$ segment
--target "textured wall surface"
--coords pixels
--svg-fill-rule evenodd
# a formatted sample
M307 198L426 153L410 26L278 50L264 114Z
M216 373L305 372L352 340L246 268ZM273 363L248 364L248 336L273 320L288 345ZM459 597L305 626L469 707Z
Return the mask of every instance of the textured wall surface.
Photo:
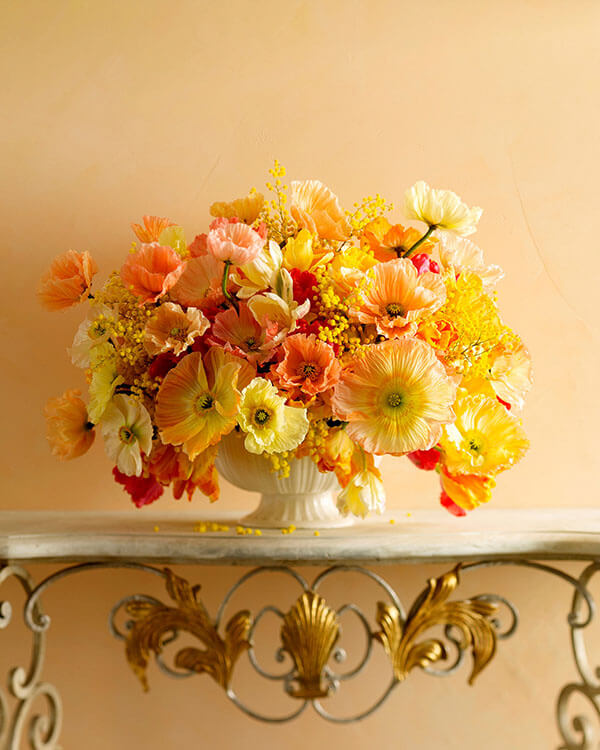
M533 357L536 381L523 418L533 446L522 464L499 478L494 507L596 505L599 354L597 232L599 137L600 4L591 0L435 1L348 0L227 2L135 0L115 2L21 0L4 4L1 13L3 103L1 192L3 281L0 309L1 509L126 508L127 498L113 482L100 444L80 460L61 465L50 456L44 437L43 405L47 398L84 383L65 355L82 310L45 314L33 299L37 281L55 255L67 249L90 250L105 274L119 265L132 240L128 224L147 212L169 216L183 225L190 236L207 228L209 203L243 195L253 185L260 187L275 156L299 179L315 176L330 185L345 205L377 191L399 204L405 188L418 179L455 190L470 204L485 208L476 239L489 259L506 270L498 295L505 319L524 337ZM65 748L160 748L220 741L225 748L259 741L272 748L322 746L337 739L348 747L480 748L536 750L557 745L551 705L556 688L569 678L569 661L559 650L567 636L562 608L552 602L555 583L540 583L531 594L532 575L523 573L510 583L527 601L529 626L473 691L464 687L465 675L441 682L415 677L380 715L363 725L333 729L308 717L287 728L263 729L228 707L205 677L191 683L169 683L156 675L151 696L142 696L102 626L108 605L119 596L110 574L87 585L73 581L55 593L56 632L50 656L51 678L63 686L67 701ZM384 463L390 506L436 507L438 492L436 479L398 459ZM248 507L253 497L224 485L222 502L228 507ZM418 589L426 572L411 569L401 577L410 590ZM221 570L210 581L216 595L233 573ZM163 496L158 509L180 508ZM480 579L500 587L502 575ZM202 570L187 572L201 581Z

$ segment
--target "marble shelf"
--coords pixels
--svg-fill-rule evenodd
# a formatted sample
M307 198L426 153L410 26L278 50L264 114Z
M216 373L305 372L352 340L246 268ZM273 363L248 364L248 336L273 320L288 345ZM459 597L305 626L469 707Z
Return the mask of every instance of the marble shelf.
M600 683L586 646L585 631L596 628L594 599L588 584L600 570L600 511L594 508L517 510L485 508L464 518L455 518L442 509L408 511L399 509L339 529L303 530L282 534L280 529L261 529L261 534L237 533L241 512L210 508L199 513L138 511L108 512L62 511L0 511L0 585L11 578L19 581L26 599L21 611L32 642L29 669L12 669L7 683L13 709L0 686L0 749L18 748L39 717L25 718L40 694L46 699L44 748L58 750L63 708L57 688L42 679L45 644L52 616L42 609L43 595L55 581L101 568L134 569L165 580L167 603L140 593L119 600L110 613L110 632L127 643L126 655L137 676L147 665L135 656L153 653L160 668L173 678L208 671L222 688L226 697L247 715L269 724L295 720L309 704L322 719L339 724L364 720L381 706L414 667L421 667L430 675L446 675L458 669L465 655L471 650L474 670L481 670L492 660L501 642L518 630L518 610L503 594L488 593L464 599L455 590L464 575L494 564L535 569L571 586L573 594L567 620L577 678L563 687L556 701L556 718L563 743L559 750L589 750L600 745L586 715L573 716L571 696L587 699L600 717ZM199 590L161 563L250 566L224 595L214 620L198 599ZM299 597L286 613L270 605L223 616L232 594L254 576L268 577L285 573ZM236 659L247 651L259 679L279 680L291 704L286 715L273 714L270 704L247 705L236 692L232 677ZM373 674L365 684L365 706L346 716L329 713L329 700L348 677L358 677L373 651L383 646L391 664L392 678L383 670L373 697ZM409 609L382 575L363 566L382 564L451 563L453 567L428 583ZM330 576L341 576L349 569L376 583L377 599L367 611L354 602L333 609L321 593L321 583ZM283 620L275 649L291 657L291 671L272 675L259 668L253 649L259 633L254 628L267 610ZM365 638L351 645L367 648L357 668L347 674L335 672L343 654L334 649L342 616L350 607L365 628ZM162 662L162 647L176 640L180 630L196 638L201 647L181 650L201 655L184 674ZM26 564L54 562L60 568L36 583ZM0 636L18 609L0 598ZM583 569L574 575L547 561L581 560ZM427 631L435 626L452 648L447 652L443 640L431 640ZM212 523L228 530L200 532L202 521L209 530ZM293 570L298 565L325 567L320 571ZM128 627L118 628L119 614L130 618ZM221 672L204 668L207 663L221 665ZM413 653L426 654L426 658L410 661ZM461 626L462 639L456 640L455 627Z
M591 559L600 557L600 509L547 509L520 510L486 509L463 518L454 518L442 510L395 510L345 528L321 530L318 537L311 531L298 530L285 535L279 530L263 530L261 535L241 535L236 532L240 512L206 509L201 513L103 512L64 511L46 512L0 511L0 559L15 562L103 561L120 560L154 563L266 565L279 563L291 564L329 565L333 563L416 563L462 561L481 559ZM229 525L229 531L199 533L193 529L202 521Z

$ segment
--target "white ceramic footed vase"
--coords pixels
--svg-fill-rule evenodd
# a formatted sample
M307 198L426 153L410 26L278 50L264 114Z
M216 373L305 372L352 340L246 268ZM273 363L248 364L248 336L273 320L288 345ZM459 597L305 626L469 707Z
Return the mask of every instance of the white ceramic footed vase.
M292 525L299 529L330 528L353 524L353 518L342 516L336 508L336 497L341 489L334 472L322 473L310 458L290 459L290 475L285 478L279 478L278 474L271 471L270 463L264 456L252 454L245 450L242 436L232 433L220 440L216 464L219 474L233 485L245 490L261 493L261 498L257 509L240 520L245 524L271 528L286 528Z

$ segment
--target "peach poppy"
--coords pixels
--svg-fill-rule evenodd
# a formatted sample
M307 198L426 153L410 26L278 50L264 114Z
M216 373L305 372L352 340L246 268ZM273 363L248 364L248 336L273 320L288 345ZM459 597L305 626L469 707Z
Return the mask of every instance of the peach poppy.
M153 243L142 245L139 250L130 255L122 267L120 273L123 283L143 302L154 302L173 287L181 275L184 269L184 264L180 255L170 247Z
M154 356L172 350L177 356L191 346L195 339L203 334L209 326L209 322L200 310L196 308L189 308L186 312L177 304L168 302L163 304L159 307L155 316L149 320L144 330L144 346L149 355Z
M282 346L283 358L275 370L275 375L280 387L288 391L290 398L300 400L309 399L331 388L338 382L341 371L341 364L335 356L332 348L313 334L297 334L286 339Z
M350 236L351 228L339 203L337 196L319 180L291 181L291 214L299 227L307 229L312 235L331 240L343 241Z
M505 276L503 270L497 265L486 265L482 250L473 242L466 238L458 236L450 232L439 232L440 239L439 252L440 261L443 269L452 269L457 273L469 272L478 275L482 281L484 289L489 290Z
M523 344L519 344L513 351L505 349L502 345L495 348L490 354L489 382L497 396L512 407L519 409L523 409L525 396L533 385L531 357Z
M65 392L62 396L49 399L44 410L47 427L47 439L50 445L52 453L61 460L68 460L83 455L91 446L95 438L94 425L90 422L85 404L80 397L80 391L72 389Z
M237 384L241 361L213 346L203 358L198 351L184 357L166 376L158 392L156 399L155 421L163 442L181 446L192 461L210 446L215 444L235 427L240 395Z
M388 220L383 217L378 217L366 226L361 238L361 245L372 251L376 259L381 262L386 262L402 256L420 240L422 235L419 231L413 228L406 228L399 224L392 226ZM434 241L427 240L420 245L420 251L428 253L434 249Z
M186 262L182 274L170 291L171 298L183 305L197 307L203 309L216 306L222 302L223 298L221 287L224 267L224 263L209 255L201 255L190 259Z
M149 215L143 215L143 226L132 222L131 226L134 232L140 241L144 243L149 243L158 242L161 234L167 227L174 226L174 223L168 218Z
M253 260L261 252L266 240L257 232L246 224L235 219L218 218L211 223L209 232L206 238L206 246L208 251L215 259L228 262L235 265L243 265Z
M432 272L419 273L410 259L399 258L375 266L367 272L367 285L357 294L357 300L350 311L351 317L364 324L375 324L379 333L391 338L406 335L413 335L417 330L417 320L434 312L442 306L446 299L446 288L439 275Z
M443 425L453 421L455 417L452 407L457 387L454 379L449 377L430 346L416 339L405 337L388 341L369 347L361 358L350 368L342 372L341 378L335 387L331 403L334 416L349 423L346 427L349 437L369 454L402 454L418 450L427 450L438 442Z
M256 376L256 366L251 362L244 358L235 355L231 352L220 346L213 346L209 349L209 353L208 361L212 372L216 373L226 365L232 362L239 367L236 386L238 391L242 391Z
M38 299L46 310L53 311L69 307L79 302L88 295L93 277L99 270L95 262L87 251L81 252L70 250L55 258L48 272L42 277L37 292Z
M230 345L238 353L252 362L262 362L268 359L281 336L275 337L279 330L277 326L269 328L262 328L256 320L246 303L240 303L239 311L232 307L223 312L219 312L215 317L212 332L214 336Z

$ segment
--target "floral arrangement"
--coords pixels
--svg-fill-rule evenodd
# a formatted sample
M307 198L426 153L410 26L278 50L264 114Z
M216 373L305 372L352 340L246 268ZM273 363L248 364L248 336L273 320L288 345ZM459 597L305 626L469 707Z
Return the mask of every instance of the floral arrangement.
M76 389L50 400L45 408L50 446L57 457L68 460L87 452L98 431L115 466L112 473L138 507L154 502L170 485L176 498L199 490L214 501L220 496L215 459L222 440L240 440L247 452L262 455L270 470L286 476L294 459L309 456L322 472L335 472L342 489L337 500L340 512L360 515L382 510L385 496L376 457L386 454L406 456L420 469L437 471L441 484L441 504L458 516L489 500L496 476L519 460L529 447L519 417L531 380L530 358L520 338L501 320L493 288L503 275L499 266L485 264L481 249L470 240L483 211L468 207L456 194L417 182L405 195L405 217L425 224L424 230L391 223L385 216L393 207L376 194L343 211L335 194L318 180L285 183L285 169L276 162L267 186L274 196L268 200L254 189L245 198L212 204L209 230L187 243L182 227L165 218L147 216L132 226L136 239L123 265L98 289L91 287L98 268L88 252L70 251L56 258L37 291L42 305L53 311L86 301L88 315L78 328L70 352L73 363L86 371L89 395L86 405Z

